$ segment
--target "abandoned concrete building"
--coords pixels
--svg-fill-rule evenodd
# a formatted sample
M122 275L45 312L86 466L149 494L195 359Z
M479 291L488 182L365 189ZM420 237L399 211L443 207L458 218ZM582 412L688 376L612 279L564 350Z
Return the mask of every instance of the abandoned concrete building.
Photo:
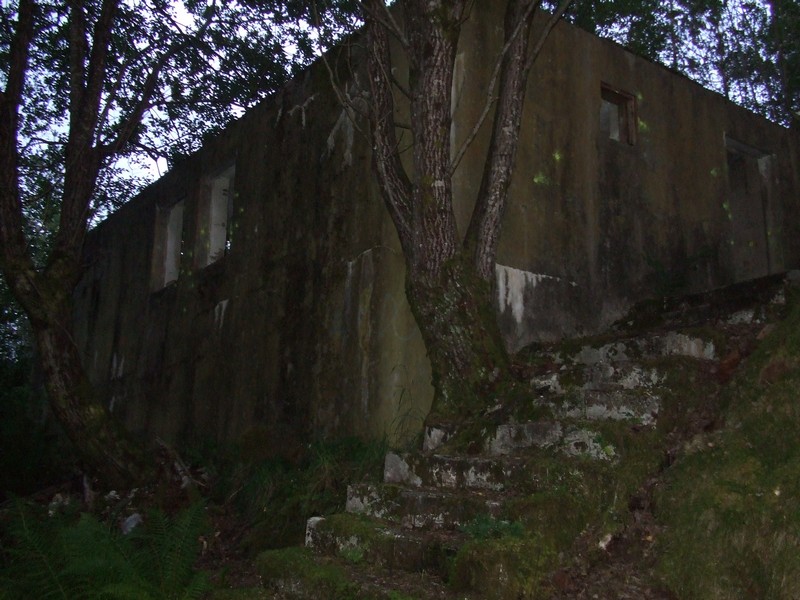
M96 388L130 430L166 439L205 438L227 443L253 431L278 449L289 432L302 441L316 435L408 435L418 430L431 402L430 369L421 337L404 298L404 259L372 174L370 143L336 98L327 69L317 63L92 230L86 249L87 272L75 293L77 340ZM511 352L535 341L596 332L616 320L636 301L668 292L700 291L800 266L800 183L797 134L758 117L681 76L563 22L554 29L530 77L516 169L496 267L497 316ZM477 3L460 41L454 85L452 144L457 147L472 128L485 102L485 90L502 37L502 9L494 3ZM457 219L465 228L486 154L486 126L462 161L454 179ZM330 55L349 69L339 84L357 94L365 73L357 50L343 47Z

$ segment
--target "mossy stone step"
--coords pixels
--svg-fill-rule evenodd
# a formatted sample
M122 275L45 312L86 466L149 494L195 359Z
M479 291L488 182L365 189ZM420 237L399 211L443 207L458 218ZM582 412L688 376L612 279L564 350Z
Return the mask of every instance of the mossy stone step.
M652 391L664 382L664 376L657 368L637 361L627 360L621 361L566 365L562 364L556 371L530 378L531 390L540 397L553 395L561 396L575 390L609 391L620 390L637 390Z
M564 436L564 428L560 422L552 420L538 420L521 423L513 422L501 424L494 424L488 423L480 426L480 442L483 446L477 450L489 456L498 456L510 454L517 450L525 450L533 448L546 449L556 447ZM441 423L434 425L426 426L423 452L430 453L442 447L456 436L462 427L468 428L472 424ZM471 440L470 445L475 445L479 440ZM492 442L500 439L499 445Z
M580 389L572 391L562 396L540 398L533 401L535 407L547 407L555 418L577 421L629 421L644 426L654 426L661 408L660 397L648 391L618 389L612 390Z
M404 486L391 484L356 484L348 486L346 509L348 513L365 515L392 522L410 529L453 530L481 515L498 516L501 510L503 498L496 493L488 491L448 491L436 489L410 488Z
M693 333L686 333L676 330L637 337L625 337L595 344L585 343L576 350L563 349L548 353L553 363L563 365L581 365L588 366L627 363L643 360L650 360L673 356L687 357L702 360L716 360L717 350L712 336L700 336Z
M420 487L471 490L485 490L500 491L510 489L529 492L539 489L540 483L535 471L529 468L529 459L525 457L497 457L408 453L399 454L390 452L385 456L384 473L384 483L400 484L412 487Z
M603 438L602 434L591 429L573 425L567 425L555 420L538 420L527 422L509 422L485 427L482 432L482 446L480 450L485 457L493 458L529 455L533 452L541 451L594 460L613 460L619 455L615 447ZM453 433L443 439L442 445L452 438L457 432L457 427L451 426ZM413 480L414 475L409 473L409 477ZM430 426L429 429L442 426ZM475 485L471 489L480 489Z
M450 560L455 554L463 539L463 535L452 532L423 532L394 527L387 523L371 519L362 515L338 514L327 517L314 517L308 520L305 541L306 547L318 554L340 557L354 564L365 563L392 570L397 569L410 572L426 572L446 577Z

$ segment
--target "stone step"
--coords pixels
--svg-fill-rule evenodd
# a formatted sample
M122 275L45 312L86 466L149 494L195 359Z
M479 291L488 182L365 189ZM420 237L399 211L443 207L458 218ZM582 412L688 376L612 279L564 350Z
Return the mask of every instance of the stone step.
M527 454L534 450L542 450L556 452L569 456L597 460L614 460L617 456L617 452L613 445L603 440L602 435L594 430L573 425L566 425L554 420L539 420L519 423L513 421L494 426L494 431L489 431L484 440L482 451L485 458L504 457ZM622 408L606 408L606 418L613 416L627 417ZM448 435L441 438L441 444L428 449L435 450L445 443L456 431L456 427L448 425ZM444 481L448 476L445 472L440 475L429 475L430 485L437 486L437 478ZM473 489L493 489L492 485L500 482L490 479L486 487L481 488L477 485L467 486ZM575 415L576 419L585 418L585 409L581 408L582 417ZM422 475L416 474L420 479L419 485L425 485ZM413 483L415 475L409 472L408 477ZM439 485L439 487L459 487L457 486ZM398 475L403 483L410 483L402 480L402 474ZM444 427L440 425L427 428ZM594 410L600 410L599 404ZM494 467L485 466L490 470Z
M541 397L534 400L534 405L547 407L556 418L589 421L630 421L645 426L655 425L661 406L660 398L651 392L636 390L609 390L581 389L572 391L559 397Z
M539 395L563 395L574 389L605 391L628 390L654 390L664 383L665 377L657 368L645 366L633 361L619 361L617 362L601 362L589 364L576 364L570 365L562 364L559 370L548 374L531 378L530 383L532 390Z
M613 445L603 440L602 435L593 430L572 426L564 426L556 421L537 421L525 423L508 423L499 425L493 434L486 439L484 451L491 456L504 456L517 454L534 449L550 449L569 456L604 461L614 460L617 456L617 452Z
M425 532L393 527L386 523L370 519L362 515L339 514L328 517L313 517L307 521L305 545L317 554L340 557L355 563L364 563L394 570L432 573L446 577L450 561L463 541L463 535L455 532Z
M455 491L421 488L411 488L394 484L353 484L348 487L346 509L348 513L365 515L398 524L405 528L412 529L453 530L481 516L498 517L502 507L502 497L490 491Z
M702 360L717 360L717 353L714 341L677 331L671 331L640 337L627 337L596 345L585 344L575 351L558 350L547 354L556 365L613 365L619 363L632 363L636 361L656 359L671 356L687 357Z
M390 452L385 456L384 475L384 483L399 484L417 488L421 487L434 488L499 491L509 489L530 492L540 489L540 482L534 471L528 467L529 459L522 457L497 457L450 455L407 453L399 454Z
M799 278L796 271L742 282L711 291L688 295L644 301L635 306L628 315L613 325L614 330L637 329L656 323L672 328L689 327L708 324L714 322L729 324L762 324L777 318L779 308L786 304L786 289Z
M509 455L515 450L535 448L545 449L555 447L563 437L564 432L561 423L554 421L542 421L503 424L494 426L496 430L488 436L488 442L485 446L484 453L492 456ZM441 447L457 433L459 425L448 423L426 426L425 435L426 442L423 447L423 452L430 453ZM500 446L505 450L495 450L492 441L496 439L500 440Z
M439 423L441 424L427 425L424 427L422 450L427 453L435 451L451 438L458 428L457 424L447 423Z

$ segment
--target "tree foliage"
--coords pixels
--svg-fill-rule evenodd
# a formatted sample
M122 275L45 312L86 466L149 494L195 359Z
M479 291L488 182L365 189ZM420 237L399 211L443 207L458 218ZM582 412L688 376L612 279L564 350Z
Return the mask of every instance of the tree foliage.
M68 139L76 127L77 85L89 85L93 72L99 76L90 143L100 163L86 207L76 207L80 219L90 224L126 202L151 179L156 166L171 165L197 150L204 140L283 85L290 76L307 65L325 43L337 38L353 21L346 1L332 6L324 15L332 39L319 40L308 24L317 17L310 2L270 0L209 0L117 2L86 1L69 3L45 1L31 2L31 30L18 107L18 129L7 134L15 138L17 164L15 178L19 188L20 224L26 247L35 268L45 268L59 228L66 183ZM14 356L27 343L19 305L13 301L5 280L0 283L3 310L0 316L0 354ZM20 2L0 4L0 84L7 88L14 58L12 49L19 17ZM114 12L105 40L95 39L102 10ZM102 47L104 54L102 64L92 59ZM70 17L81 14L82 25ZM74 42L80 37L80 52Z

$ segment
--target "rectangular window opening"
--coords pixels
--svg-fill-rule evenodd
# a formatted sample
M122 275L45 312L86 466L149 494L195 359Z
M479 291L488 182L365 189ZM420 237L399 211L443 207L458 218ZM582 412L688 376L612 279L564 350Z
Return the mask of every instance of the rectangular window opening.
M609 139L634 146L636 137L636 103L633 95L613 89L603 83L601 91L600 126L601 133Z
M181 265L181 258L183 254L183 238L182 234L185 202L182 200L168 206L157 208L152 271L154 290L162 289L178 279Z
M198 262L201 267L209 265L221 259L231 248L231 228L233 209L235 166L231 166L211 179L207 192L207 206L205 223L203 223L200 232L200 248L198 254Z

